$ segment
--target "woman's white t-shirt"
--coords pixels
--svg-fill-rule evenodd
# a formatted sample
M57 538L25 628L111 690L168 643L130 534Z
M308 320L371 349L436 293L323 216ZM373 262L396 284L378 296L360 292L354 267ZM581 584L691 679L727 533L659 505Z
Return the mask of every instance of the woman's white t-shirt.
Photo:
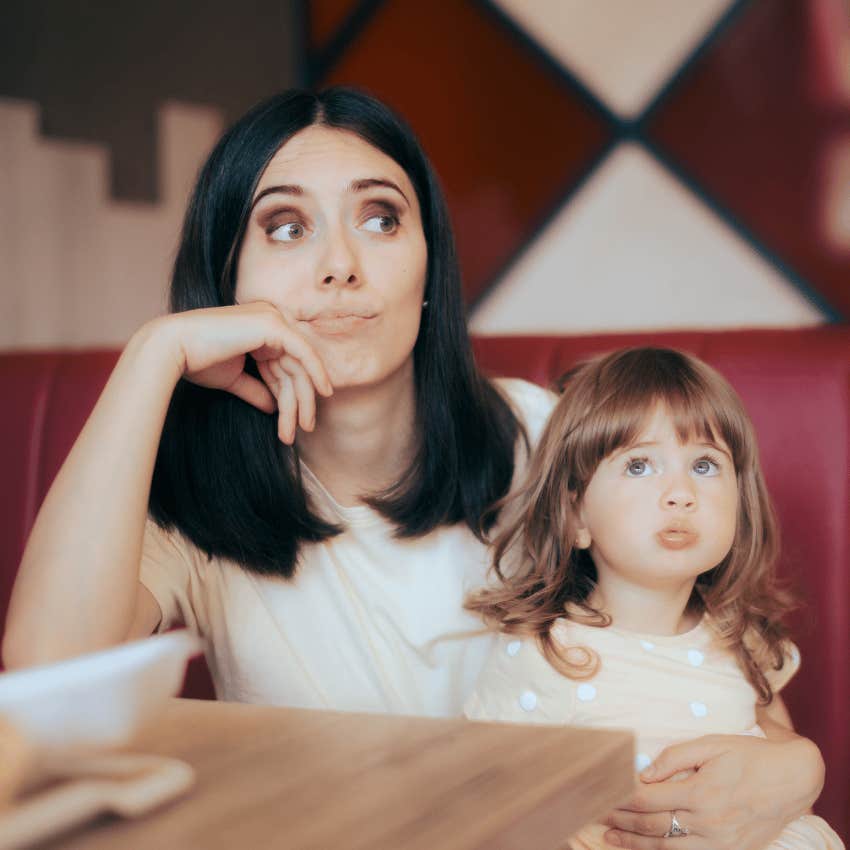
M156 599L162 612L161 631L182 623L208 640L206 654L218 699L299 707L436 716L459 716L496 636L482 627L481 619L462 608L466 593L484 583L491 549L477 540L465 524L439 528L416 540L394 539L392 526L368 506L344 507L336 503L309 470L304 468L305 485L318 508L345 524L345 532L321 543L301 545L299 567L293 580L256 575L223 558L208 558L178 533L165 533L150 521L146 528L140 579ZM522 380L502 380L498 383L526 427L531 444L535 445L556 399L552 393ZM524 451L518 448L515 484L524 467Z

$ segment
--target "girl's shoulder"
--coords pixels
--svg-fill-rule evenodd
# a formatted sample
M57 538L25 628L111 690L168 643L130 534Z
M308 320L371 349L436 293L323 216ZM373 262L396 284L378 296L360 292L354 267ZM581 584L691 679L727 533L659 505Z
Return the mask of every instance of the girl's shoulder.
M469 719L489 721L548 724L568 723L574 709L576 682L561 675L548 663L535 636L500 633L495 640L489 656L479 677L474 691L464 706L464 713Z
M799 649L793 641L787 638L782 641L779 647L781 658L777 659L773 653L768 652L762 638L754 629L750 629L744 637L744 643L752 656L756 661L774 693L779 693L788 683L799 670L801 663L801 655Z

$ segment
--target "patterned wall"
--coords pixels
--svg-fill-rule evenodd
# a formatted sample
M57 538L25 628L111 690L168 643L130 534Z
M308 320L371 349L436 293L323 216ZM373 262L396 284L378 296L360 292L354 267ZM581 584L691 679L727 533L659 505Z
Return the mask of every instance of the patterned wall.
M434 0L294 0L286 5L260 0L235 8L226 0L139 4L119 0L84 20L60 0L34 0L17 8L17 23L0 34L0 140L0 346L121 344L132 330L160 309L186 187L220 126L257 98L294 80L313 85L344 83L366 86L401 111L418 132L444 183L458 237L472 326L477 333L556 332L684 327L799 326L847 319L850 308L850 0Z
M419 133L444 182L457 231L473 328L479 332L590 330L687 326L802 325L841 320L850 315L850 5L844 0L664 0L553 0L337 2L310 2L311 73L316 83L353 83L367 87L401 110Z

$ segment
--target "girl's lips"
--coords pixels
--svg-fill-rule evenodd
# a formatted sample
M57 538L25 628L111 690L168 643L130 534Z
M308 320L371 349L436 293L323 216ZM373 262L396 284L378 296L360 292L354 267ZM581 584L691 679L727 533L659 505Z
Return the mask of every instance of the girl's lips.
M698 539L698 535L694 530L685 528L667 528L657 533L656 538L660 545L665 548L673 550L678 550L686 548L696 543Z

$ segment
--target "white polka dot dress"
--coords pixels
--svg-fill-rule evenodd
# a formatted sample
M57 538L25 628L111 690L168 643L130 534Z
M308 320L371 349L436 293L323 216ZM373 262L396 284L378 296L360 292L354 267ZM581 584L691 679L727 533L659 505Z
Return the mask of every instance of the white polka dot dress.
M635 773L647 769L667 745L709 734L763 734L756 723L756 694L731 653L721 647L707 617L691 630L678 636L639 634L611 627L598 628L562 619L553 627L552 636L563 649L585 648L598 658L598 671L591 677L572 679L562 675L547 662L534 637L501 635L464 710L471 719L526 723L557 723L604 728L630 728L636 731ZM790 642L785 649L786 664L781 671L765 671L778 692L799 667L799 652ZM575 846L587 850L607 850L601 824L580 832ZM811 850L839 850L827 844L815 844Z

